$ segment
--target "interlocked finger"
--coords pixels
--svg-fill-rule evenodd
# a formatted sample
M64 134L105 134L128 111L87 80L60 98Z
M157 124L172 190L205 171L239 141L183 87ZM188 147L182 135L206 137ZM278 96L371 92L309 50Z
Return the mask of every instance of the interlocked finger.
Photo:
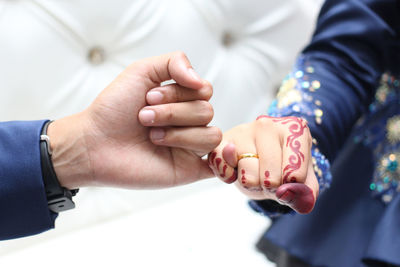
M201 89L195 90L181 86L177 84L170 84L154 88L147 93L146 98L147 103L151 105L155 105L171 103L184 102L198 100L203 100L208 101L211 97L213 92L212 87L210 83L206 81L203 82L204 86Z
M197 155L202 156L208 153L216 147L220 143L222 136L222 132L216 127L157 127L151 129L150 134L150 138L153 143L157 145L167 146L172 147L177 147L189 150L194 151Z
M259 161L258 156L256 157L245 157L239 160L238 162L238 166L239 182L244 189L251 191L262 191L262 188L260 187L259 170ZM252 153L243 153L246 154L254 154ZM244 154L241 154L238 156L242 155Z
M239 179L238 183L245 189L251 191L262 191L262 188L260 187L259 170L259 156L257 153L257 149L253 138L250 142L244 143L237 147L238 167L238 179Z
M213 170L214 174L224 182L229 184L235 182L237 179L237 173L236 169L232 166L231 167L223 157L223 151L224 147L228 144L226 142L222 142L216 149L210 153L209 152L208 159L209 167Z
M139 113L139 120L143 126L205 126L212 120L214 113L213 109L210 103L207 101L196 100L196 101L185 102L164 104L152 106L147 106L142 109Z
M269 129L259 128L256 134L257 138L256 139L257 150L259 154L259 166L260 164L259 173L260 183L265 192L274 192L282 183L281 167L282 165L282 152L281 147L279 142L272 142L270 141L278 138L275 132L271 132Z

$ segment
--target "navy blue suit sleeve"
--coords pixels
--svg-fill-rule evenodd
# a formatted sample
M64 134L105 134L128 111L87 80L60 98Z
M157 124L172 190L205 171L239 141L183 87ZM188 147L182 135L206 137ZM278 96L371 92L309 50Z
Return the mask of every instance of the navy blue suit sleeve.
M54 227L55 214L51 213L48 208L47 203L42 176L40 161L40 133L45 121L32 121L30 122L4 122L0 123L0 240L10 239L39 233Z
M312 100L314 104L318 103L312 115L304 109L293 108L296 103L285 105L291 109L288 115L302 116L307 119L313 136L318 142L318 148L332 161L350 133L352 128L361 115L367 111L369 105L372 101L382 73L386 71L397 72L400 60L399 20L400 16L399 1L393 0L327 0L321 10L318 20L317 27L311 42L304 50L301 58L298 62L292 75L299 86L294 90L302 90L305 95L299 102L306 102ZM286 97L284 93L277 101L281 101ZM299 70L305 75L297 75ZM286 99L286 104L292 101Z

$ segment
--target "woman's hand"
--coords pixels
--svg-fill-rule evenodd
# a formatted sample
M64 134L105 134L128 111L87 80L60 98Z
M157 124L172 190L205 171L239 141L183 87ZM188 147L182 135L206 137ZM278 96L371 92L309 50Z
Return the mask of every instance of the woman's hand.
M235 182L239 189L250 198L259 200L266 199L276 200L281 204L289 206L299 213L308 213L312 211L318 194L319 187L318 182L313 170L311 155L312 138L305 119L295 117L287 117L277 118L265 116L260 116L256 121L238 126L225 133L222 142L214 151L209 154L209 164L215 175L227 183Z

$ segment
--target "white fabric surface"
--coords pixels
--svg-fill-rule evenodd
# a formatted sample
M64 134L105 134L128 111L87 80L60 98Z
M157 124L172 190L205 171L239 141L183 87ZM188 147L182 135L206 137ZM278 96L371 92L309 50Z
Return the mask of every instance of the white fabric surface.
M320 0L154 0L57 0L0 0L0 120L55 119L81 110L88 105L103 88L126 66L137 59L178 50L184 51L191 60L196 70L214 85L214 96L212 101L216 113L213 124L225 130L235 125L253 120L256 116L265 111L276 90L298 52L311 36ZM223 199L227 206L232 201L246 201L238 194L225 194L225 187L216 181L207 181L180 188L152 192L94 188L82 190L76 198L77 209L60 215L56 229L43 235L6 242L0 246L0 256L8 259L6 267L14 260L28 263L33 252L45 257L46 251L56 246L68 251L67 243L73 246L74 242L96 247L98 240L88 241L92 234L109 236L112 232L137 234L142 232L130 232L129 226L135 227L136 219L143 215L140 225L145 226L145 219L164 221L151 213L161 204L170 202L168 208L176 213L177 221L186 220L188 206L180 211L179 201L171 202L184 196L198 194L198 198L192 198L193 209L189 213L213 220L218 204L212 205ZM249 249L245 252L231 255L233 260L245 257L258 257L252 254L252 242L242 240ZM204 228L200 225L193 225L193 230L200 229L217 234L220 229L218 223L213 230L209 223ZM232 218L244 218L249 213L244 205ZM171 246L164 248L168 251L184 247L171 241ZM137 239L131 238L136 245L145 242L146 234ZM255 217L249 216L241 230L246 232L246 226ZM209 197L200 210L198 204L202 202L202 197ZM159 232L167 232L169 228L160 224ZM198 250L196 240L185 239L185 243L191 241ZM186 266L188 262L182 261L174 266ZM111 249L109 253L117 253L119 244L115 244L115 252ZM207 195L211 187L217 193ZM211 252L205 248L204 256ZM113 218L120 218L114 225ZM92 226L106 221L104 225ZM138 264L145 267L155 265ZM225 241L230 244L234 239ZM166 216L165 212L156 210Z
M62 235L56 238L48 238L49 232L43 234L44 238L35 246L29 246L23 250L18 250L0 257L0 265L9 267L32 266L54 267L56 262L58 267L83 266L96 266L100 267L119 266L186 266L194 267L215 266L238 266L265 267L274 266L266 261L263 255L254 252L254 245L260 234L260 229L264 229L267 225L265 219L247 208L245 197L239 195L234 187L228 187L220 185L211 189L195 193L161 205L123 216L118 216L109 221L71 232L67 235ZM35 239L38 237L30 237L25 240ZM7 241L12 244L18 241ZM208 185L214 184L209 180Z

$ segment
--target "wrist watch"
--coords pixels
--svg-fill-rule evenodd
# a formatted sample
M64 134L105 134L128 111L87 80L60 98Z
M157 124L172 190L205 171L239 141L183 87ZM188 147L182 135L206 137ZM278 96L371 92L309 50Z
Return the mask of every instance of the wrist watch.
M49 209L54 212L57 213L71 209L75 208L75 204L71 198L76 195L79 189L70 190L61 186L55 173L51 158L52 154L50 143L50 139L47 134L47 130L49 125L52 121L47 121L43 127L40 138L40 143L41 165L43 178L48 204Z

